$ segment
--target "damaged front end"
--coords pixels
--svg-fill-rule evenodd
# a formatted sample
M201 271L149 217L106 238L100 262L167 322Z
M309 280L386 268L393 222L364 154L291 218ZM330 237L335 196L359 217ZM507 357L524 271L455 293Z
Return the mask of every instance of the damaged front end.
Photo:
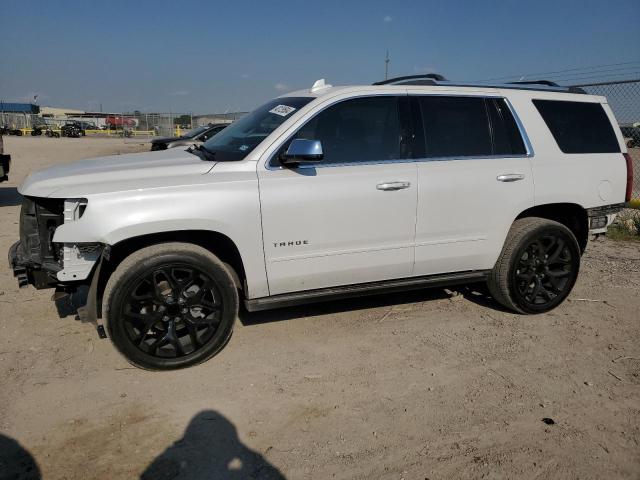
M64 243L54 242L54 236L57 228L63 224L76 221L81 218L87 203L85 199L59 199L24 197L20 215L20 240L11 247L9 253L9 262L20 287L31 285L38 289L57 288L63 289L88 283L92 272L103 252L103 245L98 243Z

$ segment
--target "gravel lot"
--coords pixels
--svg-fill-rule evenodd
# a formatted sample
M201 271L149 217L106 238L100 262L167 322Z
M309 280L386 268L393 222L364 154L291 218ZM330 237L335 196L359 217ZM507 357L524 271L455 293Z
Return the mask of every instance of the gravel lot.
M640 478L640 243L605 240L589 243L579 281L569 300L551 314L522 317L502 310L482 291L460 287L457 297L439 289L241 315L233 339L222 353L204 365L178 372L150 373L130 367L94 329L70 316L60 319L49 291L19 290L3 256L0 273L0 480L29 469L28 454L46 479L185 478L274 478L307 479L343 478L438 479L461 478L587 479ZM10 182L0 184L0 251L5 252L18 236L19 197L14 189L32 170L85 157L145 150L148 146L123 143L122 139L62 139L5 137L5 149L14 157ZM18 459L18 444L25 450Z

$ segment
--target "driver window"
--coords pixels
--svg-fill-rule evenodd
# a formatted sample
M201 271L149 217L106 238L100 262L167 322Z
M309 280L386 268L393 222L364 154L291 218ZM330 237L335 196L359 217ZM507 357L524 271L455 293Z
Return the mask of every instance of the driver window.
M341 102L322 111L303 126L293 137L321 141L324 154L323 164L379 161L401 158L400 151L401 134L398 115L398 102L396 97L390 96L358 98Z

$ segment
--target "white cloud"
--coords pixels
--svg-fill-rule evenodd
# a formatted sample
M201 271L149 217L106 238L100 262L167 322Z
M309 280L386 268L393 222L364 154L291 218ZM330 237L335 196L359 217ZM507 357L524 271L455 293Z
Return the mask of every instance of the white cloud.
M383 18L383 22L388 23L393 21L391 20L393 20L391 16L388 15Z
M189 95L189 91L183 90L179 90L171 93L168 95L175 96L185 96Z
M290 88L288 85L281 83L276 83L274 86L275 90L280 91L284 91L289 89Z

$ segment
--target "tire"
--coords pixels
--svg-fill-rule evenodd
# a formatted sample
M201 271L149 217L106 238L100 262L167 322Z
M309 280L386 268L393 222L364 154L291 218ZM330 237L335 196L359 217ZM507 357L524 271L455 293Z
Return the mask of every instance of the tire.
M226 266L215 255L203 248L189 243L163 243L141 249L131 254L120 263L108 280L103 297L103 313L108 333L116 349L133 365L148 370L168 370L188 367L206 361L222 350L231 336L239 305L238 293L231 274Z
M487 281L490 292L494 299L506 307L519 313L528 314L543 313L553 309L565 300L575 284L579 272L581 252L576 238L568 228L558 222L536 217L517 219L511 227L500 255Z

